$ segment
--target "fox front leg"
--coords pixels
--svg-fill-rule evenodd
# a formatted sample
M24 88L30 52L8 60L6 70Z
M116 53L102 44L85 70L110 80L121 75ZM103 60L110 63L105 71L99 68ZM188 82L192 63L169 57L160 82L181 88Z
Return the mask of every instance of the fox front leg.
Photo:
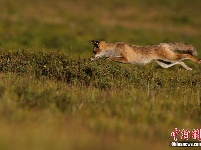
M99 58L101 57L98 57L95 55L89 59L92 61L94 61Z
M98 59L99 58L101 57L96 57L95 55L89 59L92 61L94 61Z
M91 57L90 60L93 61L97 59L95 57Z
M94 55L95 56L90 59L93 61L101 57L105 56L105 54L103 53L98 53Z
M123 63L128 63L128 60L126 58L122 57L109 57L110 60Z

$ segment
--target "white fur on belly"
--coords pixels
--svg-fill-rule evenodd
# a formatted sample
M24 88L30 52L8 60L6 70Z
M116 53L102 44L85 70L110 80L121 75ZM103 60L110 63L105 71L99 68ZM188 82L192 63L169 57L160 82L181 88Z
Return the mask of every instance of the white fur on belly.
M95 55L95 58L104 57L102 56L108 57L112 57L110 56L115 57L121 57L121 55L115 51L113 50L107 50L103 52L101 52Z

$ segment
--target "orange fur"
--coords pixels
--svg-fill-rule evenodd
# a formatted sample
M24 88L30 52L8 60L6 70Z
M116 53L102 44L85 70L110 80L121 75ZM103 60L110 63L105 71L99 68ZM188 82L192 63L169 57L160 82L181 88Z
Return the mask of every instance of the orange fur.
M104 56L109 58L110 60L119 62L135 64L146 64L152 61L156 61L160 66L164 68L168 68L174 65L178 64L182 65L185 69L189 70L193 70L187 66L182 60L187 59L189 59L197 63L201 63L201 61L191 55L197 55L197 52L193 46L191 45L185 44L181 42L171 43L162 43L158 45L141 46L131 45L122 42L114 43L107 43L104 41L96 41L92 40L91 42L94 46L94 58L92 59L96 59ZM176 53L176 51L184 52L185 54Z

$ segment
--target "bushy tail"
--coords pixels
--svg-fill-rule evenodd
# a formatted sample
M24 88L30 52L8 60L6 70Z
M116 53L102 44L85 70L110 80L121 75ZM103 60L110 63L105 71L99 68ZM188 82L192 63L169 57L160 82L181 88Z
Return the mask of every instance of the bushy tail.
M196 56L197 55L197 51L196 50L192 45L186 44L182 42L176 42L174 43L169 43L170 46L172 51L181 51L181 52Z

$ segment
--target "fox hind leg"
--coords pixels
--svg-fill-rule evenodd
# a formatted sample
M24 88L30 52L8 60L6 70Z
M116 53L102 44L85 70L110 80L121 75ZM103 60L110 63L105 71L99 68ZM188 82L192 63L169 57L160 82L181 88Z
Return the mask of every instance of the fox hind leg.
M166 68L168 68L173 66L177 64L179 64L185 68L187 70L192 70L192 68L188 67L185 63L181 61L173 62L167 62L162 60L158 60L156 61L161 67Z
M182 55L183 59L182 57L182 61L184 59L190 59L195 62L197 63L201 63L201 60L199 60L191 55L189 54L179 54Z
M179 64L185 68L187 70L192 70L192 68L188 67L184 62L180 61L176 63Z
M155 61L163 68L168 68L173 66L177 64L169 62L168 62L160 60Z
M198 59L189 54L177 54L175 59L174 60L176 61L180 61L185 59L189 59L195 62L196 63L201 63L201 60ZM170 60L171 60L171 59L170 58Z

